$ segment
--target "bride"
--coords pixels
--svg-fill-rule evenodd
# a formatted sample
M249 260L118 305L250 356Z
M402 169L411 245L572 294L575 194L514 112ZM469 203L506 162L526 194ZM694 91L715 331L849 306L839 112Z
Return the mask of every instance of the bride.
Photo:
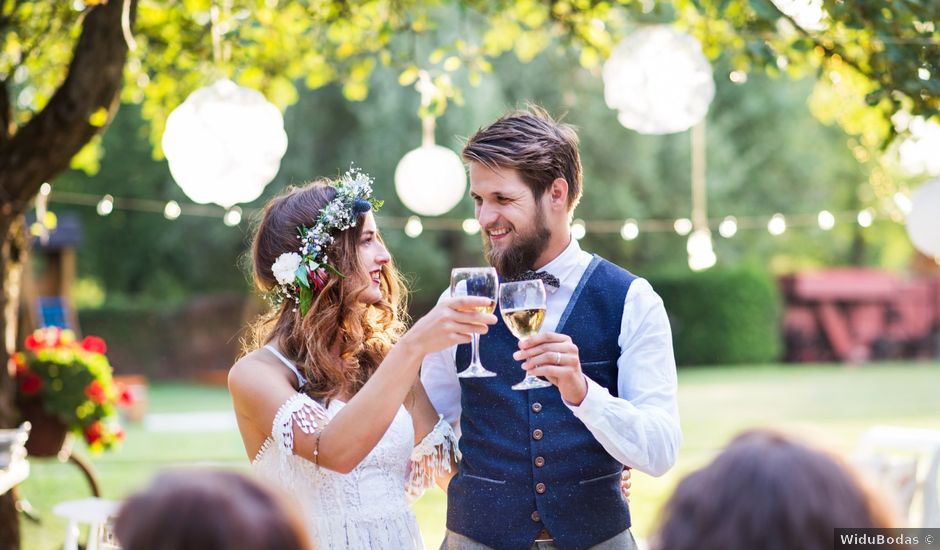
M251 249L255 285L276 298L276 307L254 327L253 348L231 368L228 381L241 436L255 472L261 479L285 490L300 508L315 548L390 549L421 548L421 537L405 496L418 494L439 478L449 479L460 456L452 429L435 411L416 376L424 355L469 341L471 333L484 334L497 319L491 314L472 311L489 304L486 298L470 297L443 301L406 331L403 318L405 289L378 232L372 212L382 204L371 197L371 178L353 169L334 182L323 180L289 190L267 203Z

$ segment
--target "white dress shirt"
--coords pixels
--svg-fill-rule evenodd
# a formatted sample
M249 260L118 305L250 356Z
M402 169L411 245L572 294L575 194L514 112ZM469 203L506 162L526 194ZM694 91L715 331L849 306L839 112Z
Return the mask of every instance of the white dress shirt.
M608 453L622 463L654 476L663 475L675 462L682 438L676 398L677 380L670 325L662 301L645 279L637 278L632 282L626 296L618 341L620 349L617 384L619 396L615 397L605 388L587 377L588 391L580 406L566 405L584 424ZM456 346L425 356L422 367L421 379L435 408L458 432L461 409L460 385L456 373ZM540 270L556 276L561 281L558 289L547 285L547 310L540 332L555 332L561 316L592 259L592 255L581 250L576 239L572 239L567 248ZM450 295L446 290L441 299ZM520 380L525 373L520 369Z

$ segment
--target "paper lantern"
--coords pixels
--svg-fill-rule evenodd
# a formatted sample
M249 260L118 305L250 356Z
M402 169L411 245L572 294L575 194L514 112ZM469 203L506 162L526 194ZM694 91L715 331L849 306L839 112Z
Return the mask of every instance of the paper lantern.
M173 178L189 198L200 204L214 203L226 208L256 199L267 185L276 175L287 146L287 139L280 111L259 92L237 85L232 81L223 79L192 93L168 117L162 140L162 145Z
M633 33L617 45L603 67L604 95L607 105L618 112L618 119L623 126L644 134L667 134L686 130L704 118L715 93L712 69L699 44L694 38L666 25L656 25L643 28Z
M421 216L436 216L448 212L458 204L464 195L466 188L466 175L464 166L457 154L447 148L432 144L426 144L407 153L398 163L394 176L396 191L403 204L412 211Z
M906 226L907 232L915 248L925 255L940 259L940 179L934 179L922 185L915 190L911 198L911 209L906 219Z

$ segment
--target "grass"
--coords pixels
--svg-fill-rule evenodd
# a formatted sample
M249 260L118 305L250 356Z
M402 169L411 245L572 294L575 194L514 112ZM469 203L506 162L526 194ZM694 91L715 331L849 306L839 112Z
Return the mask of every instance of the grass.
M640 537L649 536L660 507L683 474L704 464L735 434L748 427L772 426L801 434L842 452L850 452L864 431L874 424L888 424L937 429L940 424L940 363L884 363L852 369L832 365L744 367L680 370L679 399L684 441L676 468L658 479L637 472L634 477L632 508L635 533ZM126 443L119 451L92 457L105 497L119 499L143 486L161 469L180 466L229 468L247 471L247 460L237 433L150 433L138 425L130 425ZM61 548L66 524L50 512L56 502L90 496L89 490L76 467L46 459L31 461L32 475L21 487L21 492L43 514L41 527L24 521L23 549L50 550ZM230 411L230 402L225 389L185 384L160 384L150 388L150 412ZM443 536L446 507L445 494L433 489L414 505L427 547L436 548Z

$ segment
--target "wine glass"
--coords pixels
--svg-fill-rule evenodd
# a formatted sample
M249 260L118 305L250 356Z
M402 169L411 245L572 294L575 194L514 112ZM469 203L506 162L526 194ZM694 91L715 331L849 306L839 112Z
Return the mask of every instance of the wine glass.
M496 306L498 282L496 270L490 266L483 268L453 268L451 275L450 292L452 297L473 296L481 296L491 299L490 305L477 308L473 308L473 310L492 314ZM470 364L467 369L456 374L460 378L468 378L491 377L498 374L484 368L480 361L479 354L479 334L473 332L471 341L472 356Z
M546 293L541 279L502 283L499 289L500 312L504 321L510 332L520 340L538 333L544 319L546 308ZM525 379L511 387L515 390L525 390L552 386L552 384L526 372Z

